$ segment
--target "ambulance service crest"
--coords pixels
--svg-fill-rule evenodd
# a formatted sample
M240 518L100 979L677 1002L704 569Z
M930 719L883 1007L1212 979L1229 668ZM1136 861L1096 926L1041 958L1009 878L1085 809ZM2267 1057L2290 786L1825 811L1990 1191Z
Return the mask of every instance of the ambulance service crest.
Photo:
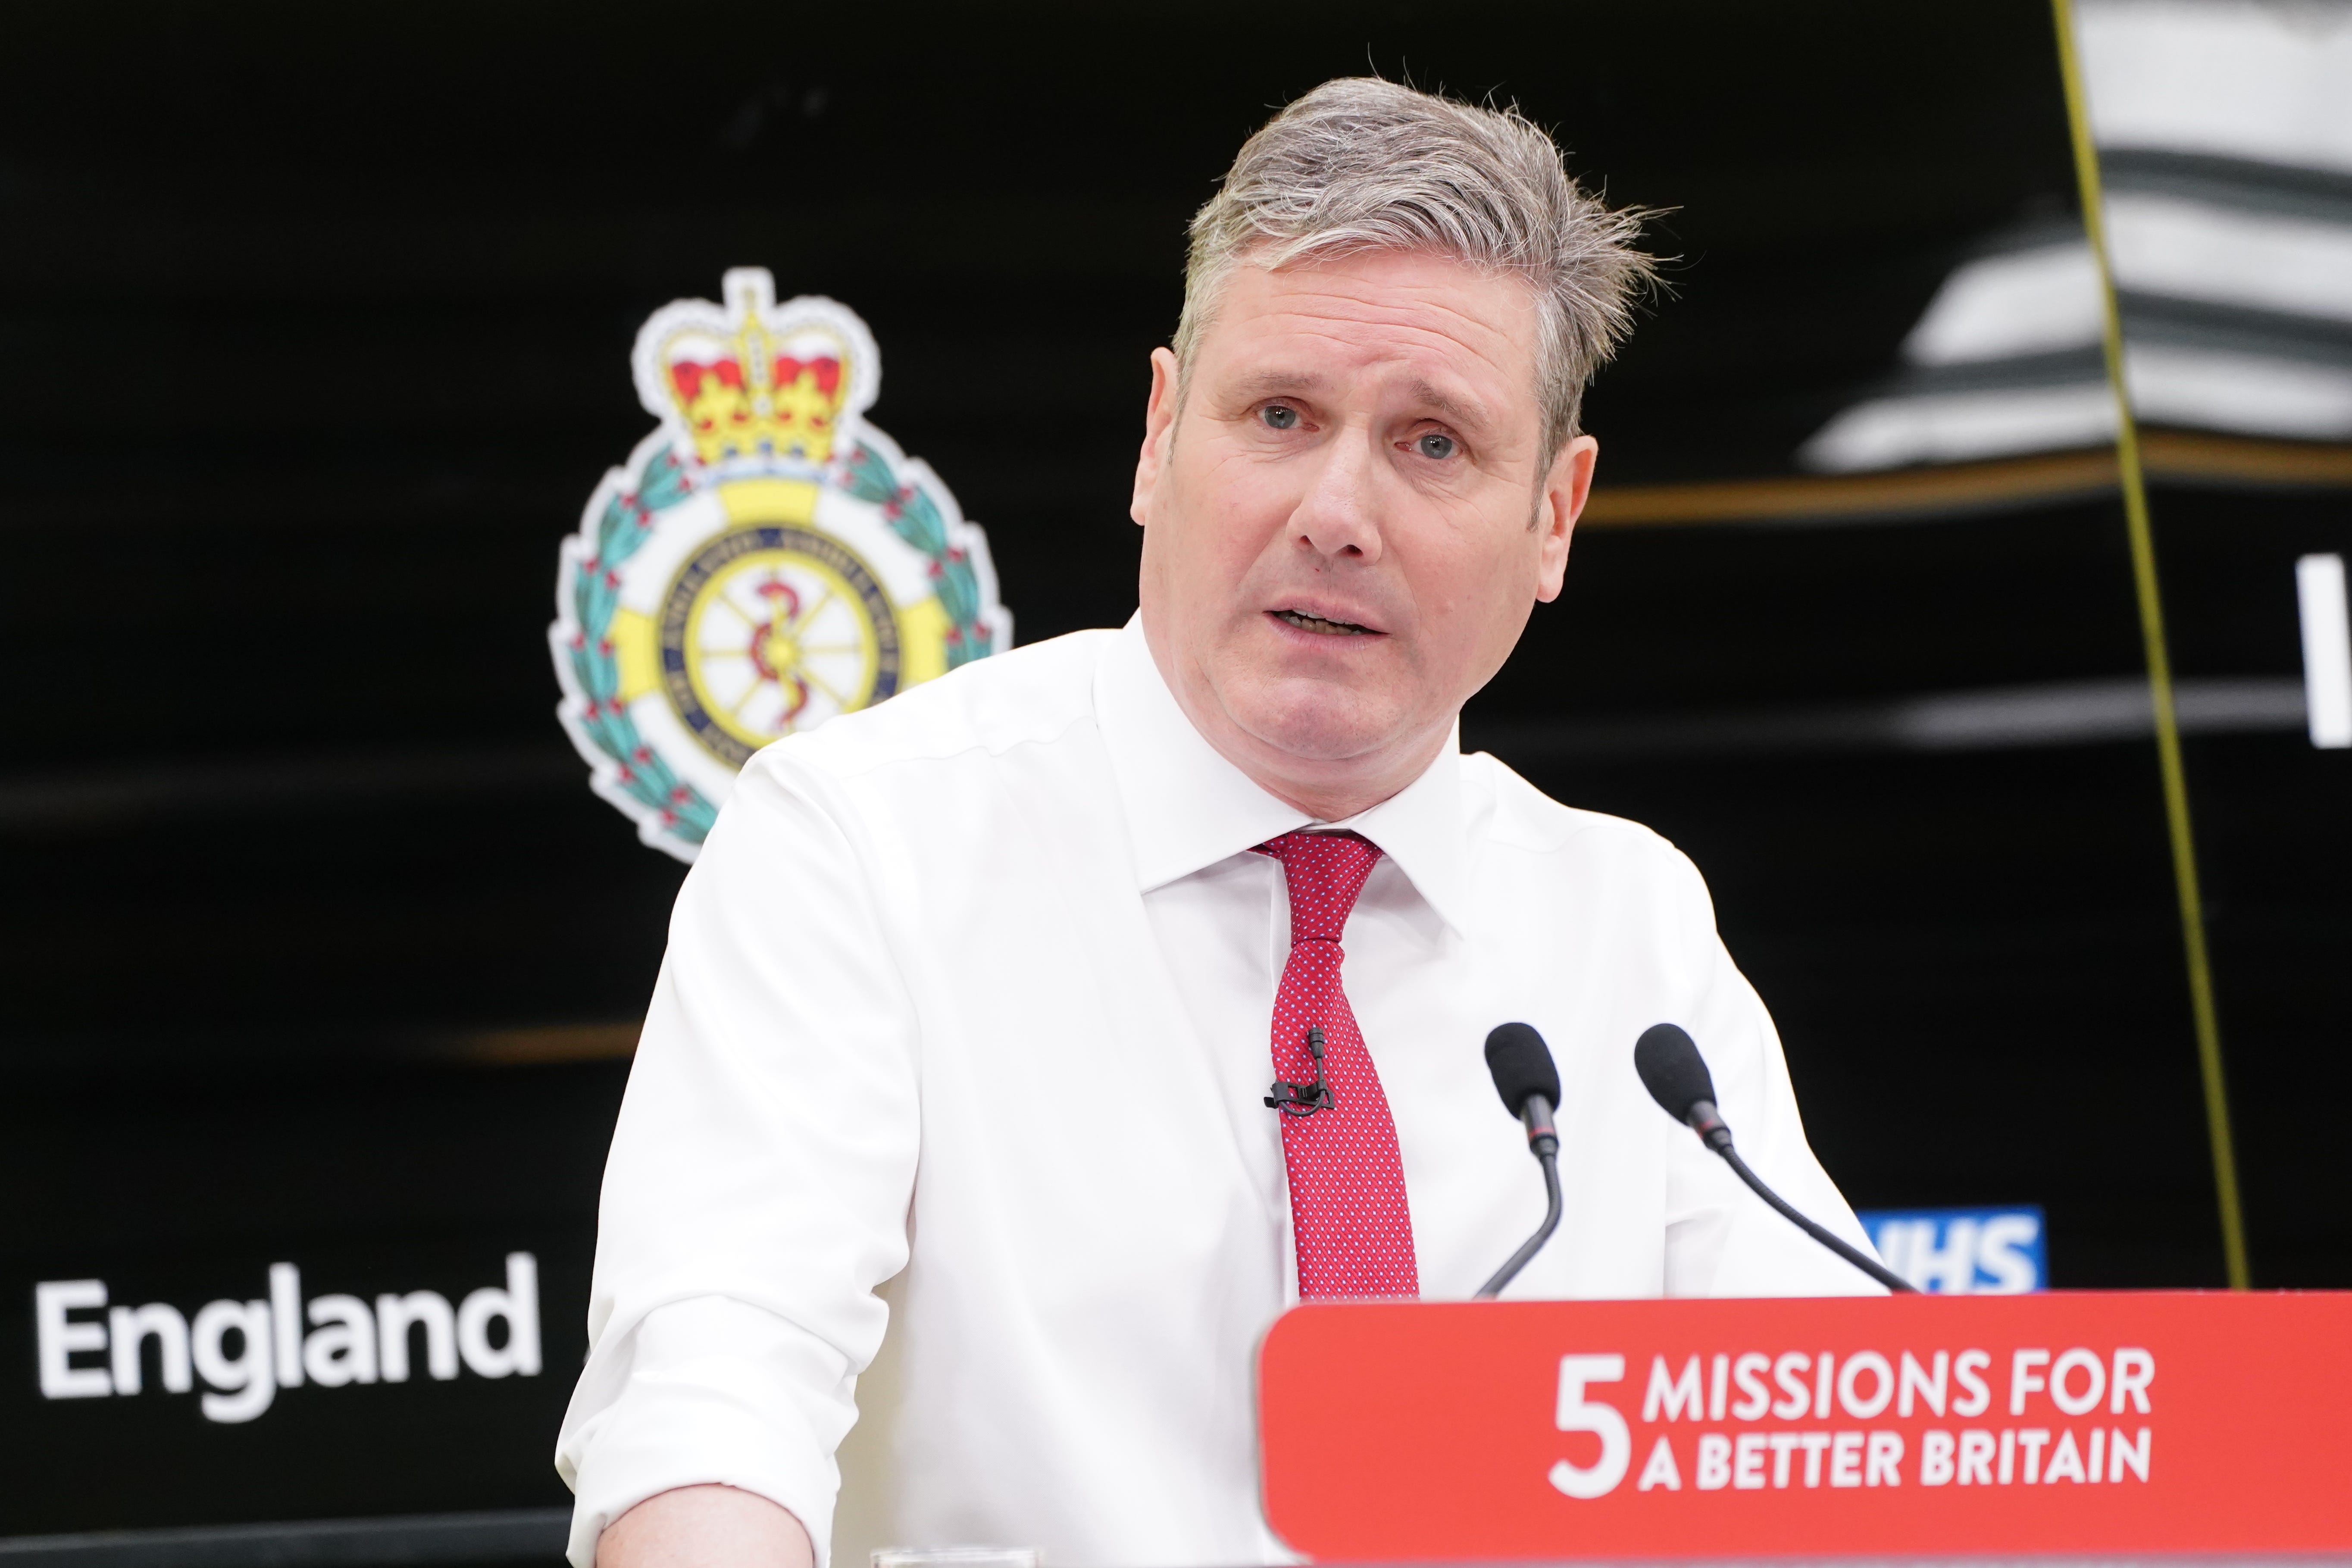
M632 361L636 391L660 425L599 485L561 556L551 647L563 697L558 715L592 770L592 788L636 821L643 840L684 860L694 858L741 766L757 749L1010 646L1011 616L1000 604L985 539L938 478L862 417L879 392L880 360L869 331L855 313L831 300L803 296L778 306L767 270L739 268L724 275L725 305L682 300L655 313L638 332Z

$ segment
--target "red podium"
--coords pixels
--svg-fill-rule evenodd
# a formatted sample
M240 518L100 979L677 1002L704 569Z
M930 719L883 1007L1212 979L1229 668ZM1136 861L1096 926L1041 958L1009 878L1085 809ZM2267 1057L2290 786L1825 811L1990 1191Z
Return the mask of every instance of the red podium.
M2245 1294L2151 1292L1814 1300L1307 1304L1279 1319L1260 1348L1262 1486L1268 1519L1291 1547L1318 1560L1441 1560L2352 1551L2352 1293Z

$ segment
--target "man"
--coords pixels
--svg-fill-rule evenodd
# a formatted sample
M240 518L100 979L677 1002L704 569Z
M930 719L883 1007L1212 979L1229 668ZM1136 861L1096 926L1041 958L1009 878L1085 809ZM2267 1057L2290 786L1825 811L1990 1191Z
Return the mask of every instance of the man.
M1281 1561L1256 1506L1250 1396L1254 1343L1299 1296L1468 1297L1539 1219L1541 1186L1480 1059L1492 1025L1532 1022L1559 1058L1565 1224L1509 1293L1542 1297L1853 1292L1874 1288L1753 1199L1646 1098L1629 1062L1639 1032L1671 1019L1699 1040L1747 1156L1793 1201L1859 1242L1861 1231L1807 1148L1772 1026L1721 946L1697 872L1646 829L1551 803L1489 757L1457 752L1456 713L1508 656L1536 601L1556 597L1597 448L1575 424L1581 388L1627 322L1634 224L1577 192L1546 136L1524 121L1371 80L1327 83L1261 130L1194 223L1182 321L1153 368L1132 511L1144 531L1138 618L992 658L758 755L684 887L607 1172L587 1364L561 1438L560 1465L577 1489L576 1565L803 1564L877 1545L1035 1547L1055 1563L1160 1564Z

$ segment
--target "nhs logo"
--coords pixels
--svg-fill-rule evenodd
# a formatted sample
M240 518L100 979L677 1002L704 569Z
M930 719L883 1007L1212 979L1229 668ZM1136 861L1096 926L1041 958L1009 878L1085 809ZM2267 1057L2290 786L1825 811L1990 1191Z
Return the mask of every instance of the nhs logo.
M2043 1212L2036 1205L1993 1209L1955 1208L1863 1212L1858 1215L1886 1266L1923 1292L2009 1294L2042 1290L2048 1286Z

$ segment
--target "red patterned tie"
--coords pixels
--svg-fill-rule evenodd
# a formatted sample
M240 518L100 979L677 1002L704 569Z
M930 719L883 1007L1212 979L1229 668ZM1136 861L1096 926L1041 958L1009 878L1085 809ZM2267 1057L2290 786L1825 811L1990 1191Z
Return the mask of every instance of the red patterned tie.
M1291 1104L1279 1110L1293 1215L1301 1300L1338 1297L1417 1297L1419 1280L1394 1121L1341 984L1341 937L1349 911L1381 850L1355 835L1294 831L1257 847L1283 863L1289 892L1292 945L1275 1003L1271 1047L1279 1095L1287 1082ZM1328 1100L1315 1109L1318 1065L1309 1048L1309 1030L1319 1030Z

